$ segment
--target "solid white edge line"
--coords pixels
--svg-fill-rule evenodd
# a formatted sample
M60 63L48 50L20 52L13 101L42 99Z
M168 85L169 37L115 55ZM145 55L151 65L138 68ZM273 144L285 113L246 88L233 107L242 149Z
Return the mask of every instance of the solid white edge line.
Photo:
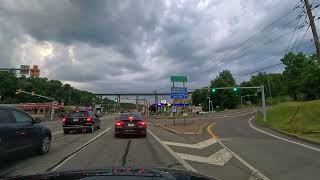
M69 160L75 156L79 153L84 149L83 147L94 141L103 135L112 128L108 128L102 132L85 143L79 147L74 151L71 153L71 154L73 153L74 154L70 156L64 160L62 162L52 169L51 170L51 171L55 171L56 170L64 164ZM76 152L76 153L74 153L74 152ZM76 151L79 151L77 152Z
M265 176L265 175L255 168L250 164L243 159L238 155L230 149L224 145L218 137L215 137L220 145L232 153L234 157L242 163L248 168L252 171L252 173L250 177L250 180L253 176L254 177L258 176L260 179L265 180L269 180L271 179ZM215 124L214 122L213 124Z
M219 142L218 140L219 144L232 153L234 157L240 161L242 163L248 168L252 171L252 174L256 174L261 178L264 180L269 180L271 179L267 177L258 170L252 166L252 165L247 162L234 152L232 151L227 147L219 140ZM251 174L250 178L252 176Z
M148 129L147 131L163 146L174 158L176 158L177 161L183 165L186 169L194 172L199 172L195 169L188 163L181 158L170 148L159 139L155 134L151 132L152 131Z
M297 142L287 139L283 138L267 132L262 130L255 127L251 124L252 119L256 117L254 116L252 117L248 120L248 121L251 128L261 133L264 133L265 134L281 140L291 143L304 147L310 149L320 152L320 149L314 147L301 143Z
M62 133L64 131L60 131L52 133L52 136Z

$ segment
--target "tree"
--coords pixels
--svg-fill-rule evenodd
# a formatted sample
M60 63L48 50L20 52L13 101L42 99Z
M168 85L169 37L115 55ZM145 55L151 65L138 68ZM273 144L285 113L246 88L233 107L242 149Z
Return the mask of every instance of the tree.
M39 102L47 102L47 99L41 98L34 96L23 94L16 95L15 93L17 89L21 89L29 92L33 91L37 94L42 94L40 95L48 96L53 98L59 102L63 102L68 105L83 105L87 106L95 104L95 95L89 92L85 91L81 91L72 87L68 84L63 84L57 80L49 80L46 78L35 78L33 77L27 78L24 76L17 78L14 73L8 72L0 72L0 95L1 97L0 101L3 103L16 103ZM103 103L103 101L100 101L96 103ZM70 101L68 100L70 96Z
M218 91L214 93L210 93L211 95L211 100L213 101L213 105L215 106L219 106L221 109L228 108L235 108L239 102L239 96L238 92L234 92L231 90L216 90ZM211 82L211 88L224 87L235 87L236 85L235 79L233 77L230 71L229 70L225 70L221 72L220 72L218 76L212 81Z
M285 71L283 72L283 76L284 76L288 92L296 101L298 98L298 93L300 93L307 92L308 87L304 86L306 85L306 81L310 80L310 79L314 72L306 72L309 70L313 70L310 59L303 54L301 53L296 54L290 52L290 53L286 54L284 58L280 59L285 66Z

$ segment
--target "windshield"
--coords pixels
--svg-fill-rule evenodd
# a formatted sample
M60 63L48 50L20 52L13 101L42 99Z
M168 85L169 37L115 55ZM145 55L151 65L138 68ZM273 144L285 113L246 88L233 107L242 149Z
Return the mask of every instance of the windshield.
M68 115L70 117L86 117L90 114L89 113L85 111L82 111L78 112L73 112Z
M124 179L136 176L147 178L162 177L179 173L223 180L276 179L320 179L320 20L320 0L314 0L21 0L0 0L0 180L9 176L82 171L82 175L119 176Z
M141 120L142 118L141 114L136 114L133 113L129 114L121 114L119 119L123 120L127 120L133 118L131 119L137 120Z

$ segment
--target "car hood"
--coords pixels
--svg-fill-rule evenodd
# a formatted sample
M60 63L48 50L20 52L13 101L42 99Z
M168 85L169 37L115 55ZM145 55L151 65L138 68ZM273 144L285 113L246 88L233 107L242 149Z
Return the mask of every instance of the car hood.
M214 179L209 177L196 173L188 171L168 168L131 168L128 167L124 168L115 168L93 169L78 170L64 171L58 171L42 173L31 175L22 175L10 177L6 177L5 179L10 180L21 180L19 179L28 180L42 179L51 180L58 180L69 179L71 180L76 179L80 179L90 177L116 177L125 176L146 177L155 178L155 177L163 179L194 179L201 180Z

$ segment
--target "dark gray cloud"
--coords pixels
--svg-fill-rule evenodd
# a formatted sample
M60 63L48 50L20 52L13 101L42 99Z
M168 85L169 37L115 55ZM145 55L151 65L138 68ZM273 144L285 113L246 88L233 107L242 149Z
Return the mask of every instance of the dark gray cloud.
M214 0L209 1L205 0L171 1L144 0L107 1L93 0L29 1L7 0L0 3L0 67L18 66L22 64L39 64L41 68L41 74L51 79L58 79L81 88L97 92L126 91L149 91L161 88L166 91L170 85L169 76L173 74L181 74L192 75L190 87L200 87L205 85L223 69L230 69L235 75L246 73L270 64L277 63L284 54L292 34L283 34L293 31L300 8L286 15L299 1L281 0L277 1L235 0L226 1ZM299 49L305 52L309 52L312 46L304 46ZM285 14L285 17L274 23L265 30L266 26ZM245 43L242 42L256 34L255 38ZM311 37L308 32L306 40ZM242 80L248 77L237 79Z

